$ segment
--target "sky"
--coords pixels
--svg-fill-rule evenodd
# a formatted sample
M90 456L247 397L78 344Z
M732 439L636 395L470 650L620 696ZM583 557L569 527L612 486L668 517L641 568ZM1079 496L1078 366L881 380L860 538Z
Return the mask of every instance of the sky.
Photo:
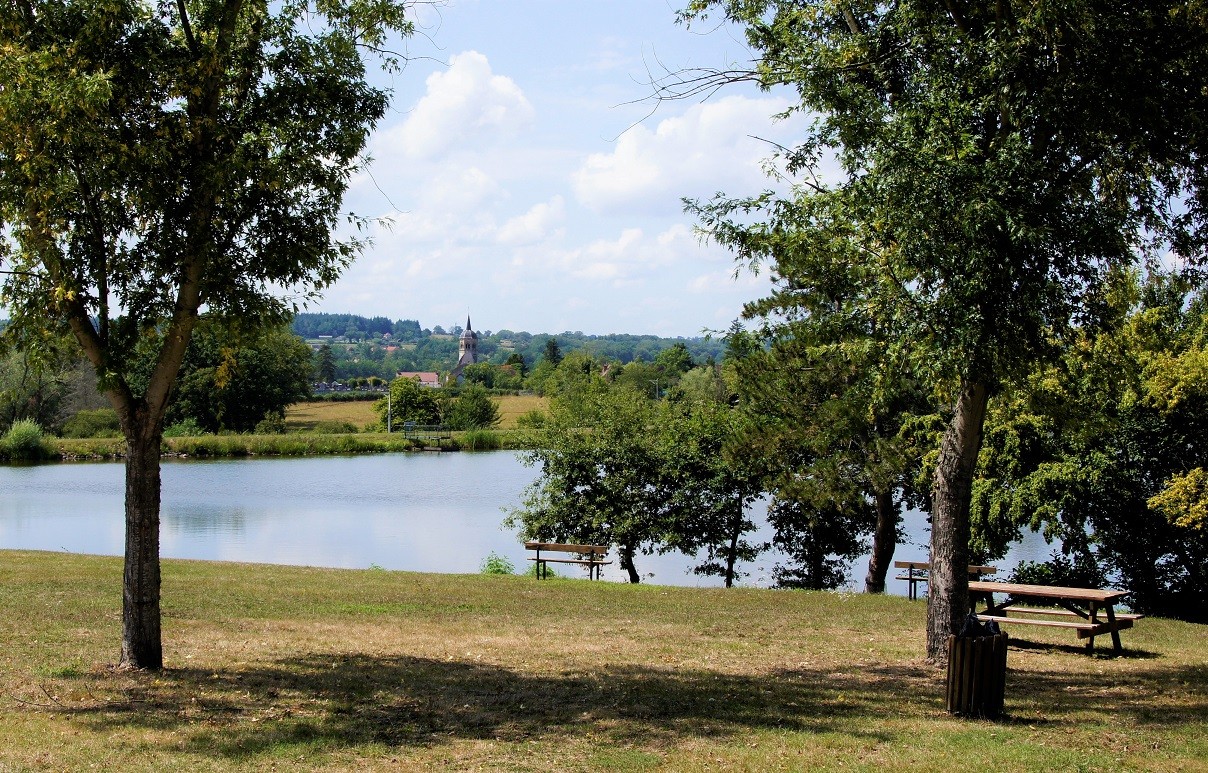
M763 296L769 288L766 277L740 271L731 252L701 239L681 199L756 194L771 185L762 164L777 144L793 144L804 128L799 120L777 121L773 117L788 106L789 93L765 94L750 86L733 86L707 98L662 103L652 100L651 78L685 68L730 66L752 60L739 31L712 21L686 26L675 21L681 0L449 0L445 4L420 6L419 33L404 44L410 59L400 74L374 76L393 91L392 107L369 140L370 168L354 178L345 203L356 215L381 219L370 230L373 243L309 311L418 320L425 327L463 325L469 315L476 330L648 334L691 337L728 328L746 302Z

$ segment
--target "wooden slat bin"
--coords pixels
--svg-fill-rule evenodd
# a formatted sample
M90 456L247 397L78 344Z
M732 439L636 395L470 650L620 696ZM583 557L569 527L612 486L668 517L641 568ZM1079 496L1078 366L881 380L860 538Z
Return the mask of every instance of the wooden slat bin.
M1008 637L1006 633L989 636L960 638L950 635L948 641L947 712L960 716L992 719L1000 717L1004 707Z

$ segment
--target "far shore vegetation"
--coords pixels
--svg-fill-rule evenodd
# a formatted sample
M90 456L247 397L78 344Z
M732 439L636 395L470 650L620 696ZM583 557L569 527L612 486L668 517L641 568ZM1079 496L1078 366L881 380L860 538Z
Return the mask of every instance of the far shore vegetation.
M1069 632L1031 627L1010 642L1004 719L996 722L960 720L944 713L944 672L922 659L926 603L894 596L754 588L702 589L564 579L540 581L514 574L444 575L163 560L165 664L162 672L115 670L122 559L42 552L2 551L0 555L0 640L5 666L0 672L0 770L425 770L642 771L771 770L1194 771L1208 761L1208 685L1202 625L1148 617L1124 633L1124 657L1084 656Z
M517 449L522 446L523 438L516 428L520 416L544 409L546 399L533 395L502 395L494 398L500 418L497 428L440 432L406 432L401 424L389 433L376 426L378 420L373 401L335 401L319 400L297 403L286 410L280 433L243 433L169 432L163 442L163 454L173 456L220 458L224 457L325 455L438 450L444 451ZM16 422L0 440L0 461L31 461L119 459L125 455L125 441L112 432L95 437L71 438L45 435L33 421Z

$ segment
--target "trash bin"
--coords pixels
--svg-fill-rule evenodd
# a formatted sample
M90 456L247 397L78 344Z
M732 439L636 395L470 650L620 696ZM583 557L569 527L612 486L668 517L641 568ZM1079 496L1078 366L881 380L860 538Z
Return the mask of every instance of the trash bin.
M968 717L994 719L1002 715L1004 706L1008 634L997 632L997 625L988 630L972 616L974 625L966 624L960 634L948 637L947 710L950 714Z

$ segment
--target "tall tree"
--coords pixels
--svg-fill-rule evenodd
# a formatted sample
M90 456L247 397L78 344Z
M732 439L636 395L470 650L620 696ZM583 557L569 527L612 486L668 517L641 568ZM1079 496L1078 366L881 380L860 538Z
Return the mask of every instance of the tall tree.
M1133 263L1152 245L1149 235L1167 236L1183 257L1198 258L1205 232L1201 117L1207 96L1201 87L1208 31L1201 3L1089 0L1063 3L853 2L829 0L694 0L687 15L698 18L716 9L743 26L759 61L750 73L706 75L675 87L681 94L737 77L796 90L799 110L817 116L809 135L785 156L789 171L802 172L802 183L787 197L768 196L741 204L744 211L769 214L765 223L732 223L736 233L766 233L784 225L782 211L798 209L853 243L854 249L837 251L809 243L775 260L831 262L840 277L852 274L846 263L854 260L874 313L902 335L884 353L925 379L945 401L947 418L931 483L933 568L928 599L927 654L943 662L946 641L968 609L969 509L973 478L989 399L1004 378L1050 358L1073 321L1094 311L1087 299L1108 269ZM836 159L841 178L829 186L817 177L822 159ZM809 294L826 276L819 272L798 292ZM1166 206L1180 196L1191 204L1177 211Z
M163 662L160 622L160 448L165 410L201 307L220 316L286 320L288 313L332 283L361 247L356 238L337 241L332 232L342 220L341 201L371 129L387 108L387 95L366 81L364 54L386 50L389 34L409 32L405 3L392 0L337 1L197 0L151 3L134 0L21 0L0 5L0 221L6 276L0 301L13 313L8 334L31 336L51 324L69 328L98 373L100 383L119 416L126 443L126 534L121 663L158 670ZM130 372L140 346L154 351L151 375L137 387Z

